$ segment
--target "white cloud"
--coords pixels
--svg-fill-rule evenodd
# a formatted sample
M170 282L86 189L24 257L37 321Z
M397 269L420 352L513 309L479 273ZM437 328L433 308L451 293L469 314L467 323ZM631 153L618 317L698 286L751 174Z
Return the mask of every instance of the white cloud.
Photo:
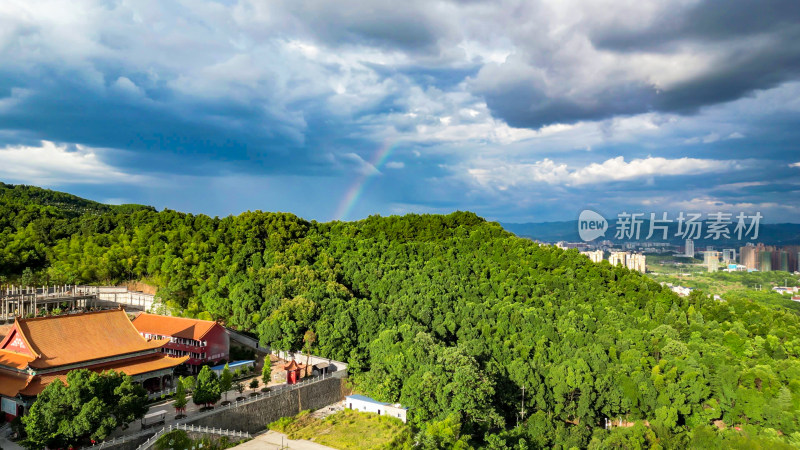
M667 159L660 157L649 157L626 162L623 156L619 156L600 163L593 163L579 168L569 168L565 163L556 163L548 158L534 163L500 163L496 161L480 161L475 164L479 166L467 169L468 175L475 181L482 185L504 190L511 186L523 186L539 183L574 186L641 179L651 180L653 177L662 176L691 175L718 172L741 168L743 163L736 161L713 160L690 158Z
M599 164L592 164L576 171L571 174L575 184L587 184L608 181L628 180L648 176L665 176L697 174L722 171L736 168L740 164L735 161L711 160L692 158L667 159L662 157L650 157L642 159L634 159L626 163L623 157L619 156Z
M385 167L389 169L403 169L406 165L402 162L395 161L391 161L387 163L386 163Z
M685 140L684 143L689 144L695 144L699 143L708 144L714 143L721 140L728 140L741 139L745 137L745 135L739 132L733 132L723 137L718 132L713 132L701 137L696 137L690 138Z
M131 95L139 97L143 96L144 94L143 90L134 83L127 77L119 77L113 85L114 88L128 95Z
M355 153L350 152L340 156L341 161L350 166L355 166L356 171L363 175L371 175L380 174L380 171L372 164L368 162Z
M780 211L790 211L795 212L800 211L800 206L788 203L768 202L730 202L709 196L702 196L685 200L672 202L672 207L677 209L686 211L721 212L728 212L732 213L739 212L751 213L757 211L763 212L767 210ZM765 216L764 221L769 222L781 221L778 218Z
M103 162L98 156L99 150L79 145L72 149L65 145L60 145L47 141L43 141L40 147L22 146L10 146L0 150L0 178L6 181L42 185L47 186L65 183L76 184L87 184L110 183L119 184L140 183L146 180L145 176L128 174Z
M745 189L750 187L763 186L769 185L767 182L739 182L735 183L722 184L715 187L718 189Z

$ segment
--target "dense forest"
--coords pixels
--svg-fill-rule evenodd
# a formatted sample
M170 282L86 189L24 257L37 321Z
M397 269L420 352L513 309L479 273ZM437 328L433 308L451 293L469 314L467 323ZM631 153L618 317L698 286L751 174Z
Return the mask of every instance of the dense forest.
M158 296L173 313L224 321L230 327L258 335L264 343L280 349L301 349L307 329L317 333L314 353L349 361L355 387L379 399L408 405L417 443L424 448L784 448L800 446L800 317L795 312L736 297L719 303L700 292L682 299L644 276L606 263L594 264L574 250L566 251L521 239L471 213L368 218L357 222L313 223L289 214L247 212L235 217L213 218L133 205L108 206L33 187L0 185L0 275L4 280L61 283L113 283L131 279L144 280L159 286ZM520 417L524 389L525 417Z

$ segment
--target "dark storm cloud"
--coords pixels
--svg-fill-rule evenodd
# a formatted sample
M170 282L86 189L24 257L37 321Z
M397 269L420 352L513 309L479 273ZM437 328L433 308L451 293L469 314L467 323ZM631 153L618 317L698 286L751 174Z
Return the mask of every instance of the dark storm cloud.
M589 34L596 46L624 51L638 51L646 48L667 49L678 42L699 40L713 42L763 35L780 37L788 44L800 26L800 9L796 0L703 0L684 9L678 7L666 9L653 23L642 29L634 30L617 27L599 30Z
M620 20L601 26L586 22L587 37L598 51L608 52L633 71L642 69L630 61L645 53L666 57L695 52L704 56L704 69L686 68L688 72L696 72L662 88L649 80L660 76L655 69L649 79L632 80L599 71L595 79L575 79L571 74L595 70L590 63L570 61L574 68L553 66L553 60L569 62L569 55L534 41L530 44L520 43L520 47L526 50L515 58L524 60L527 68L547 72L551 83L558 83L560 76L572 89L554 89L534 83L525 75L514 78L514 73L519 70L519 62L508 61L493 68L484 68L476 84L476 92L483 94L493 112L515 126L534 128L555 123L570 123L651 112L694 114L704 107L736 100L760 90L769 89L800 77L800 4L793 0L772 0L761 2L742 0L705 0L684 10L677 6L666 8L647 27L620 14Z
M352 218L373 213L470 209L495 217L563 219L564 205L604 204L615 210L661 197L681 202L702 195L736 203L738 197L754 203L768 203L778 196L797 197L792 185L800 170L787 165L799 161L800 123L800 84L796 83L800 50L798 8L787 2L769 1L754 8L743 1L700 1L687 7L677 2L635 2L622 9L610 1L504 0L497 2L431 0L400 3L380 0L307 1L113 2L78 0L67 5L0 2L0 161L16 164L16 182L74 179L72 174L47 174L58 169L42 160L62 158L73 166L140 177L139 200L199 212L211 201L214 213L236 212L247 208L295 210L308 217L326 220L364 171L372 175ZM505 190L479 180L481 171L513 175L516 167L544 161L567 174L594 166L600 172L630 171L625 177L575 186L548 172L542 181L499 179ZM631 166L632 159L673 162L688 156L700 165L716 160L720 170L654 176L661 168ZM124 186L82 188L94 198L138 199ZM737 170L737 161L754 159L762 164ZM581 123L538 130L544 125ZM624 163L601 165L624 157Z
M659 111L673 112L689 114L697 112L701 107L736 100L757 90L773 88L787 81L797 79L800 74L800 25L794 32L786 34L786 39L761 46L753 51L736 54L719 63L709 72L661 92L655 105Z
M401 3L375 0L366 2L358 1L330 2L326 1L286 2L282 5L294 18L298 19L300 26L304 28L321 42L334 47L342 45L372 46L393 50L399 50L413 52L437 52L437 41L443 33L443 22L431 15L423 2L407 2Z
M0 84L8 92L13 88L26 90L27 94L20 99L15 107L0 113L0 121L5 130L20 130L13 136L28 136L13 143L30 145L41 140L82 144L93 147L127 150L131 152L107 154L106 158L117 158L121 161L109 161L157 171L159 163L170 163L171 169L184 173L219 169L220 165L210 166L209 161L231 165L231 169L269 173L312 172L319 159L308 150L302 133L310 119L320 132L337 130L336 126L323 124L312 113L300 123L287 120L264 107L258 101L248 102L225 98L200 98L183 96L156 86L149 92L143 90L140 97L110 85L99 86L88 84L80 74L48 70L39 72L45 80L0 71ZM303 105L311 111L316 111L309 105Z
M594 94L590 100L583 101L565 96L550 96L526 80L520 79L513 82L492 84L479 90L486 100L488 106L494 114L506 121L511 126L522 128L538 128L542 126L557 123L573 123L579 121L593 121L619 115L633 115L651 110L657 97L657 92L653 87L638 83L625 84L610 86Z

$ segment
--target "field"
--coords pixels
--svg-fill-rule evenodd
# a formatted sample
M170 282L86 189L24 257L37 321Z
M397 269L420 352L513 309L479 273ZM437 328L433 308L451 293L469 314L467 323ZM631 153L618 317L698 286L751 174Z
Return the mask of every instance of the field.
M350 410L345 410L321 419L314 418L309 411L305 411L292 418L284 418L270 425L270 429L287 434L290 439L304 439L328 446L343 450L387 449L400 448L411 436L410 429L398 419Z
M779 271L769 272L723 272L709 273L703 268L697 271L696 266L686 267L682 273L669 273L665 271L660 271L658 267L650 266L651 276L655 281L664 282L700 289L712 294L723 294L729 291L746 289L766 291L770 291L774 286L795 286L800 285L797 275Z
M771 290L776 286L800 286L800 280L797 275L786 272L777 271L765 272L723 272L709 273L699 260L692 260L688 258L677 258L669 256L648 256L648 275L656 281L698 289L708 294L718 294L727 299L744 299L756 302L766 306L788 309L800 313L800 303L792 301L790 296L777 293Z
M706 268L703 264L702 259L692 258L681 256L654 254L646 254L648 271L652 272L659 275L679 275L681 274L707 272Z

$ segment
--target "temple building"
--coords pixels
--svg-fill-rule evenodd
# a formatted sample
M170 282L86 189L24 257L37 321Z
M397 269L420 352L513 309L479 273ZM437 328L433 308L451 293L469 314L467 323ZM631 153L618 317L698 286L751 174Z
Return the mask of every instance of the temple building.
M292 385L290 384L295 384L301 380L305 374L307 369L305 364L298 363L293 360L283 366L283 370L286 371L286 383Z
M6 336L0 342L0 406L7 420L24 414L47 385L57 379L65 382L67 373L72 370L83 369L99 372L110 370L125 373L151 391L156 391L171 385L175 367L187 361L188 357L173 357L161 352L170 339L146 339L136 330L124 309L111 310L26 319L18 317Z
M202 365L207 364L215 365L229 360L230 338L226 329L216 322L196 319L141 313L133 320L133 324L142 336L147 339L169 339L162 351L172 356L188 356L187 365L192 373L198 373Z

